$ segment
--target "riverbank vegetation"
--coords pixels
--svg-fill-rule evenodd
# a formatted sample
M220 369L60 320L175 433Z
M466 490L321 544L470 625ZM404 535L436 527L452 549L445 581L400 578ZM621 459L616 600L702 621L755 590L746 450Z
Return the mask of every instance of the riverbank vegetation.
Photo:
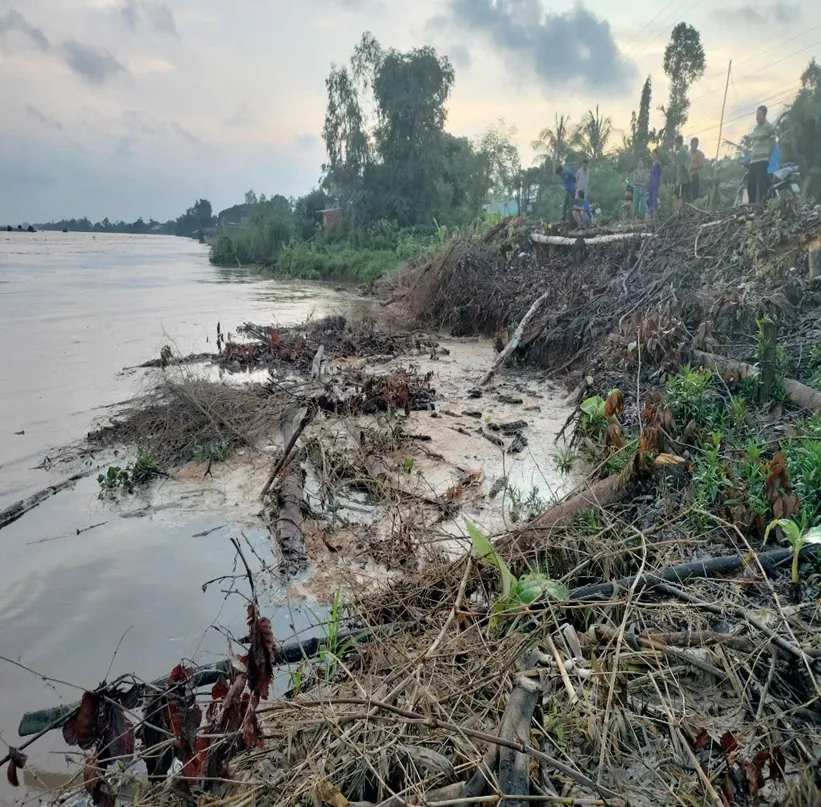
M259 264L286 276L370 280L425 252L447 229L452 234L482 218L484 212L510 212L543 221L561 221L564 191L555 173L556 166L577 166L587 158L591 175L588 199L601 209L604 223L633 217L633 208L624 205L626 183L647 181L637 169L641 160L648 169L652 149L660 149L663 180L660 195L660 215L673 213L677 175L672 152L676 138L688 122L691 91L705 73L706 56L698 30L682 22L672 32L662 65L672 89L657 126L653 126L653 77L645 80L627 133L618 133L610 116L596 106L575 123L562 113L532 141L533 165L524 166L516 142L517 130L500 119L476 139L457 137L446 130L447 106L456 73L448 59L429 47L403 52L385 48L366 32L347 64L333 67L326 82L328 104L322 133L327 153L320 187L297 200L246 193L245 203L221 212L210 259L220 265ZM796 161L805 174L804 197L817 194L817 178L821 173L821 152L817 148L821 102L821 70L813 60L801 78L801 89L776 120L784 161ZM725 144L731 154L717 162L708 159L699 199L691 200L694 206L704 208L731 206L743 182L744 169L738 159L748 146L746 141Z

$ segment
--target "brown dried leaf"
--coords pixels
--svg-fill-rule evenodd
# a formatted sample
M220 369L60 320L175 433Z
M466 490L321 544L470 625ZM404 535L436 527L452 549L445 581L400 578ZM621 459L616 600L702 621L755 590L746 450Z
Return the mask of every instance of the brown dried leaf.
M247 679L250 690L261 699L267 699L272 679L275 653L275 642L270 621L267 617L260 617L255 605L249 603L248 610L248 622L250 638L250 647L248 657L248 672Z
M90 749L96 740L97 718L99 703L99 695L87 691L83 694L78 712L76 716L64 724L62 731L65 742L71 746L78 746L84 750Z
M614 416L623 414L625 406L624 394L619 390L615 389L609 394L605 402L604 413L606 418L610 418Z
M327 780L323 780L317 783L316 790L316 795L321 801L334 807L349 807L349 802L337 787Z
M619 449L623 448L624 443L623 443L621 427L616 421L609 424L607 432L607 443L615 449Z
M7 768L7 779L9 783L13 787L19 787L19 779L17 775L17 767L13 761L9 761Z

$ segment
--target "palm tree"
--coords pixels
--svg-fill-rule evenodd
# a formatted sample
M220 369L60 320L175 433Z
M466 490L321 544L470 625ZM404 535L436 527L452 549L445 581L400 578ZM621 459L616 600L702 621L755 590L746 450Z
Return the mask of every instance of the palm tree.
M575 130L572 139L573 145L578 146L591 161L595 161L603 157L610 139L613 133L612 119L601 115L597 104L595 111L589 110L584 117L581 123Z
M531 145L536 154L534 161L545 163L552 160L554 171L556 166L562 164L569 148L571 124L569 116L555 114L555 124L553 128L547 127L539 133L538 139L532 141Z

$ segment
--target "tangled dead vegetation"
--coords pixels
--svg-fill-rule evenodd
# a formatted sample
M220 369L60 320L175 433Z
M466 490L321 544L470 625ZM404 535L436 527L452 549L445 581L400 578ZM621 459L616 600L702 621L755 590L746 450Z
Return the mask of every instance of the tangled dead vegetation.
M163 376L149 393L137 399L110 424L89 433L88 441L93 447L142 446L149 450L163 467L178 466L194 459L203 447L213 446L231 450L240 446L256 447L276 434L281 420L288 410L288 398L258 384L233 384L192 377Z
M814 329L807 316L821 305L821 285L809 265L821 228L821 208L773 206L760 209L709 213L693 210L658 224L648 236L624 234L614 243L588 247L582 238L571 248L535 243L526 234L515 242L505 230L494 241L457 240L423 266L408 269L391 299L436 327L449 327L455 335L492 335L517 325L535 299L548 292L548 303L524 335L518 355L524 360L555 371L577 369L589 372L627 363L629 346L637 342L638 331L659 333L649 358L656 366L666 358L674 364L688 338L698 336L703 350L719 343L737 358L748 358L751 345L739 338L751 331L762 309L770 313L796 342Z

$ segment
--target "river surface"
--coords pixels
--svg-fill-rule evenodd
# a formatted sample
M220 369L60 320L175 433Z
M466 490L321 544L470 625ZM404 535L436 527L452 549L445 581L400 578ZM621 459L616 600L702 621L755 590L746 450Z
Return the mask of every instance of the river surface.
M224 333L247 321L292 325L306 318L349 310L355 296L320 284L275 282L241 270L218 270L208 263L206 246L174 237L45 233L0 233L0 509L67 476L65 468L37 469L53 450L81 439L109 405L127 400L148 381L149 371L122 371L158 356L163 345L170 344L178 354L213 351L218 321ZM182 658L202 663L226 656L227 639L215 626L242 631L244 606L239 597L226 597L218 584L202 591L202 582L232 571L234 552L228 537L243 532L263 556L270 557L270 539L253 523L201 534L227 522L208 509L170 510L145 518L123 518L99 501L95 475L53 497L0 532L0 655L69 684L41 680L35 675L0 659L0 758L7 744L19 744L16 728L23 712L75 701L82 688L93 688L110 667L109 678L132 670L147 678L160 677ZM52 732L27 750L33 771L26 771L26 784L42 792L55 783L52 775L69 769L59 732ZM290 619L279 610L274 629L279 638L288 638ZM0 802L19 801L25 791L12 792L1 778ZM303 625L308 617L297 612L293 621Z

